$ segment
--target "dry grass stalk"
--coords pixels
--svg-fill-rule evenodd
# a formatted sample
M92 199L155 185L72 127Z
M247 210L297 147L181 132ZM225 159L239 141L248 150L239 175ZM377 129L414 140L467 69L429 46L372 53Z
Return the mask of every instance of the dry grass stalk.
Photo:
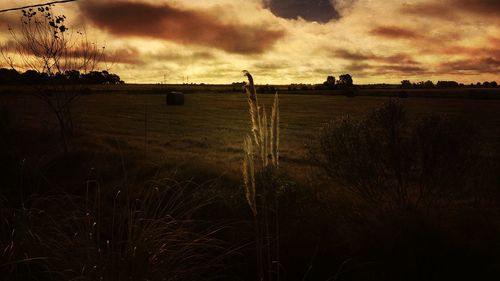
M279 101L278 94L276 93L272 109L271 122L271 126L269 129L269 124L267 118L267 114L265 108L259 105L253 78L251 74L247 71L243 71L249 81L245 88L248 97L249 109L251 120L252 132L255 145L254 147L260 155L262 167L267 167L269 164L269 156L271 157L273 166L278 168L279 148Z
M278 93L276 93L275 96L273 105L272 109L271 124L271 153L273 164L276 167L280 166L279 165L279 124L280 120L279 113L279 100Z
M248 78L249 82L245 87L246 92L248 96L249 110L251 118L252 124L252 131L256 143L259 144L260 138L261 140L260 133L261 122L260 115L260 109L258 103L256 91L254 84L253 78L248 71L243 71L245 75Z
M244 152L243 167L242 165L245 192L246 198L253 215L255 225L256 237L257 264L258 280L273 280L273 274L277 276L276 280L279 280L279 230L277 193L275 180L272 175L272 169L278 169L279 149L279 103L278 94L275 94L270 123L270 127L269 124L266 111L264 107L259 105L253 78L249 71L243 71L249 81L245 88L248 98L249 110L251 121L251 127L252 135L248 135L244 140L243 148ZM274 259L271 250L271 238L272 234L275 238L277 250ZM260 165L254 162L254 155L259 155L261 160ZM274 234L270 226L271 220L274 220L276 227ZM267 272L267 279L264 279L264 272ZM274 206L271 206L272 198L274 198ZM275 215L271 219L271 213Z
M243 165L243 173L245 188L245 193L247 201L255 217L257 214L256 198L255 177L254 160L252 138L249 136L247 136L244 141L244 152L245 152L244 156Z
M262 108L262 118L260 130L262 131L260 132L261 138L261 158L263 165L264 166L268 166L269 161L268 160L268 134L267 115L265 109L266 108Z

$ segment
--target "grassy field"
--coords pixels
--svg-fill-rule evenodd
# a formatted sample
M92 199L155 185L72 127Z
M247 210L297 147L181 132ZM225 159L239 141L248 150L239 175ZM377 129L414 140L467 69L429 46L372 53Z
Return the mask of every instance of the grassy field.
M111 92L102 92L82 97L75 106L75 116L82 135L98 143L121 143L125 152L129 149L144 156L144 160L176 166L198 167L215 177L225 175L236 181L239 177L242 153L242 142L249 129L248 106L244 93L187 93L185 106L166 106L165 95L137 90L132 85L130 90L123 90ZM304 176L308 166L306 151L307 145L314 145L320 129L323 125L333 119L344 116L358 117L386 102L390 97L361 96L354 98L340 96L281 94L281 129L282 139L281 154L284 168L289 170L295 176ZM491 147L500 142L500 100L486 100L438 98L410 98L398 100L406 106L413 119L431 113L463 117L478 126ZM42 127L52 122L52 117L34 97L26 95L9 95L0 97L3 102L8 104L21 124ZM261 100L269 110L272 102L272 95L261 95Z
M73 108L76 131L68 153L63 153L52 113L25 89L4 89L0 102L8 118L1 115L2 180L0 244L6 250L0 257L0 272L16 280L63 280L68 277L86 280L123 280L132 276L137 280L159 280L169 275L174 280L256 280L255 232L251 213L245 200L241 168L243 157L242 141L251 129L246 95L221 88L211 91L185 90L185 106L167 106L161 86L131 85L127 86L94 88L92 94L81 96ZM465 186L475 187L457 197L449 197L418 207L394 207L391 200L372 203L351 193L325 175L322 167L310 159L309 148L318 148L320 131L329 121L346 115L357 121L394 98L408 111L410 122L435 114L465 119L478 129L482 143L472 150L488 159L497 154L500 141L500 99L440 98L397 98L392 95L360 95L353 98L337 95L283 92L280 96L281 127L280 150L280 174L268 182L278 183L280 214L275 216L280 232L269 244L275 246L279 240L282 280L465 280L482 279L500 274L500 223L498 219L500 196L496 173L498 159L482 163L480 171ZM258 97L269 112L274 95L262 94ZM47 269L59 274L62 278L47 278ZM441 151L433 151L437 155L447 155L446 143ZM265 225L263 217L258 217L258 223ZM444 183L457 183L448 177ZM173 247L164 251L165 244ZM80 235L89 232L90 238ZM137 247L142 254L136 256Z

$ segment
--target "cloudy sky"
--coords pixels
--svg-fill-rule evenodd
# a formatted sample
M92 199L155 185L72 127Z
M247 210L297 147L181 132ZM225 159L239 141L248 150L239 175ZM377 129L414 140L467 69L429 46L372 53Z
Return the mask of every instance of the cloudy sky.
M70 30L85 30L90 38L98 44L106 47L106 54L113 62L110 69L129 83L157 83L163 81L165 75L168 83L179 83L189 76L189 82L228 83L243 80L241 70L246 69L252 72L259 83L321 83L330 75L338 76L349 72L357 83L398 83L403 79L416 80L455 80L467 83L482 81L500 80L500 0L235 0L80 0L76 2L56 6L54 12L67 15ZM18 24L21 12L0 13L0 39L4 44L9 41L8 26ZM43 1L14 0L1 2L0 9Z

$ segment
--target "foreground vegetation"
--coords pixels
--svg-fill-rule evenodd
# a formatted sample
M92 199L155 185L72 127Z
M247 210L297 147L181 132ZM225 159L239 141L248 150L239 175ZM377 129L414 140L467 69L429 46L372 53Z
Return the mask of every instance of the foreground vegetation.
M1 96L2 106L0 116L2 189L0 235L0 272L9 280L256 280L258 275L268 280L458 280L484 279L500 276L500 222L499 218L500 184L497 147L500 140L499 102L495 101L456 99L402 99L393 102L388 98L291 95L281 94L279 98L280 121L279 170L256 170L256 183L266 184L273 207L269 211L271 226L267 231L265 218L259 218L260 231L256 236L253 210L249 206L241 174L243 155L242 141L251 129L245 94L187 93L185 107L166 107L164 95L139 95L131 93L97 93L81 97L74 111L76 131L65 154L54 121L42 104L31 96L17 93ZM269 109L274 102L274 96L259 96L259 102Z

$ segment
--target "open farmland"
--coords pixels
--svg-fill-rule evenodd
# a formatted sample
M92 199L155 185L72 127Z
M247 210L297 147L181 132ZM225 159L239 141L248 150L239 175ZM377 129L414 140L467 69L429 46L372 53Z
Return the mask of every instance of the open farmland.
M170 268L150 260L148 255L162 255L164 247L150 242L152 237L164 245L187 245L179 251L166 252L162 259L188 275L204 271L203 281L224 272L220 280L256 280L256 249L260 248L255 230L266 224L265 212L277 210L271 221L276 224L266 231L276 233L269 244L280 245L275 254L282 268L283 280L328 280L341 273L339 280L404 280L403 276L432 271L436 279L470 280L498 273L498 240L500 230L498 222L498 145L500 141L500 100L453 98L449 89L445 98L396 98L394 89L384 96L364 95L348 98L339 93L314 95L308 92L280 93L280 164L276 170L257 169L257 216L252 215L242 173L244 154L243 139L251 132L247 96L227 88L173 88L185 93L185 106L167 106L165 94L169 90L147 85L99 86L79 98L72 110L76 129L67 152L63 150L56 121L51 110L25 88L4 89L0 97L1 110L2 156L3 205L7 213L2 234L4 243L22 241L25 248L13 248L2 263L6 264L29 257L55 257L50 260L28 260L29 267L42 266L33 276L46 276L45 262L56 272L66 272L70 276L109 276L170 276ZM401 202L394 196L396 183L389 156L394 150L384 128L403 123L410 131L397 136L402 159L398 168L406 169L409 195ZM370 126L340 127L329 127L320 138L320 132L329 121L346 116L352 119L345 124L359 120ZM274 94L258 94L259 100L270 113ZM19 217L23 225L37 223L11 239ZM341 156L340 162L316 161L331 151ZM12 265L11 276L25 276L23 263ZM424 119L435 114L459 118L452 122ZM320 139L332 142L318 154L310 154L309 146L316 152ZM427 180L423 187L437 188L434 193L420 193L420 176ZM100 271L80 273L82 263L94 266ZM385 110L391 118L365 122ZM277 201L269 206L263 203L267 190ZM480 136L468 134L469 122L478 129ZM155 268L151 271L129 265L145 263ZM408 111L408 119L397 117L399 108ZM359 189L350 189L358 178L364 181ZM190 237L206 226L209 234ZM455 169L455 162L470 164L466 169ZM134 247L149 254L137 258ZM192 225L191 234L186 236L185 222ZM407 143L419 148L405 150ZM405 159L409 159L414 166L405 166ZM381 278L365 279L378 273ZM131 234L122 228L130 226ZM110 263L116 270L107 270Z
M166 106L164 93L156 86L123 86L118 89L107 91L103 88L96 90L94 94L82 96L75 106L75 117L78 127L78 134L84 139L86 144L90 143L120 146L120 151L125 154L132 153L137 154L140 162L147 162L153 166L183 167L182 170L192 170L209 178L221 176L227 177L235 182L239 181L242 155L242 140L249 131L249 116L246 95L242 93L226 92L222 89L218 92L211 91L201 92L187 88L186 101L185 106ZM361 96L352 98L336 95L286 94L280 94L281 120L281 166L296 178L304 178L310 165L307 155L307 146L316 144L317 134L323 125L333 119L344 116L355 118L379 106L393 97ZM487 141L487 147L491 148L500 142L500 100L488 100L445 98L411 98L399 100L408 110L413 119L433 113L460 117L468 120L477 125ZM20 127L51 128L53 120L51 115L35 97L25 94L5 94L1 96L2 102L9 104ZM258 96L269 111L274 96L267 94ZM190 176L196 177L196 173Z

